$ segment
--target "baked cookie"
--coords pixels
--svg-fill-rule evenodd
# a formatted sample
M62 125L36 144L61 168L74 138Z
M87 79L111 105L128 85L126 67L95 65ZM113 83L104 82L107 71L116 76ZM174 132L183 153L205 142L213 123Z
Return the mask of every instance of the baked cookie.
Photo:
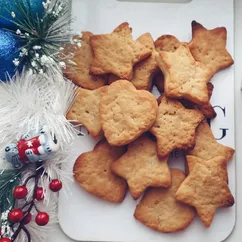
M200 158L195 156L189 155L187 157L186 155L186 160L185 167L187 176L188 175L190 171L191 170L193 169L197 161L202 162L203 162L203 159ZM221 168L217 168L220 169L220 173L222 174L223 172L223 177L225 177L228 184L228 174L227 169L224 169L224 167L219 167ZM211 159L211 162L215 161L216 162L218 161L216 160L221 160L221 156L218 156L213 159ZM189 162L190 166L188 166L188 164Z
M159 55L156 56L156 60L160 68L164 75L165 79L165 96L172 98L184 98L195 103L200 105L209 103L209 98L207 88L207 82L212 78L211 70L203 64L199 62L195 61L191 54L187 43L181 43L179 47L173 52L161 51L160 50Z
M209 102L206 104L201 105L197 105L185 99L182 99L181 102L186 108L195 109L196 109L200 110L203 114L205 118L214 119L217 115L211 103ZM207 85L207 87L209 98L210 99L212 95L214 86L213 85L211 82L208 82Z
M220 70L225 68L231 66L234 62L231 56L226 49L227 31L225 27L220 27L210 30L207 29L199 23L192 21L192 39L189 45L190 50L195 60L203 63L207 67L211 69L213 74Z
M129 28L127 23L123 23L114 31L110 34L96 35L92 36L90 40L91 44L94 54L94 58L90 69L91 73L99 75L111 73L121 78L130 80L132 76L132 71L135 64L151 55L152 50L144 45L138 42L133 40L132 35L128 33L131 29Z
M209 100L208 104L198 105L198 109L202 112L205 118L207 118L212 119L216 117L217 115L212 105ZM210 101L213 91L214 87L212 83L210 82L208 82L207 85L207 87L209 99Z
M152 52L151 56L135 65L133 75L131 81L136 88L136 89L141 90L150 90L152 86L152 80L153 76L157 71L158 73L159 68L156 62L155 57L156 53L153 39L149 32L145 34L141 35L136 41L144 45L148 48L152 50Z
M82 124L89 132L91 136L95 137L99 137L103 134L100 121L99 108L99 106L101 95L107 87L105 86L106 87L102 87L95 90L87 90L82 88L78 88L76 97L74 101L67 114L67 119L72 121L78 124Z
M74 83L77 85L87 89L91 89L92 90L100 87L105 85L107 82L107 78L104 76L98 76L92 75L89 73L91 64L93 60L93 53L92 49L90 45L90 37L94 35L93 34L89 32L82 32L82 37L77 39L81 40L81 47L79 47L75 44L66 46L63 52L67 52L67 56L69 51L75 53L71 59L71 61L75 63L74 65L70 64L67 63L67 68L63 70L64 75Z
M155 59L155 54L156 52L154 46L154 42L150 33L148 33L141 35L136 41L144 45L152 51L152 55L144 60L135 65L133 69L133 74L131 80L130 80L135 87L139 90L150 90L152 85L152 80L153 76L159 69ZM119 77L112 74L110 74L108 78L108 83L110 84L120 79Z
M135 218L145 225L155 230L162 232L175 232L183 230L188 227L194 218L195 212L193 208L175 200L175 194L180 185L184 181L185 177L184 173L180 170L176 169L171 169L172 183L169 188L151 188L146 192L141 201L136 208L134 215Z
M121 146L129 143L136 139L141 135L150 129L156 118L158 104L155 98L150 92L143 90L136 90L136 89L131 82L124 80L120 80L113 83L105 89L101 96L101 101L99 106L100 110L100 115L102 128L105 136L110 144L116 146Z
M196 144L193 150L189 151L187 154L195 156L205 160L209 160L214 158L218 156L222 156L227 161L228 161L233 157L235 150L229 147L223 145L217 142L213 135L213 134L208 124L209 123L203 122L198 127L196 131L195 142Z
M111 172L111 166L112 162L118 159L123 155L125 151L125 147L112 147L105 141L100 141L95 147L93 151L88 152L84 153L78 157L74 165L73 169L74 177L77 182L82 187L88 192L105 200L118 203L122 202L125 196L127 187L125 180L117 176Z
M149 138L143 135L128 146L128 151L119 159L113 162L111 168L114 173L122 177L127 180L131 194L134 199L138 199L143 193L147 187L167 187L171 184L171 180L170 171L167 164L168 160L168 156L163 159L159 159L156 149L156 143Z
M190 173L178 189L175 196L177 200L190 205L196 208L197 212L205 227L210 227L215 213L216 209L222 207L231 207L234 203L234 199L231 193L227 183L227 167L226 165L227 163L224 157L219 156L214 158L210 160L205 160L201 161L199 158L195 159L187 156L187 160Z
M175 100L171 100L163 96L160 101L156 120L153 126L150 131L154 134L157 140L157 147L158 153L160 157L165 157L171 153L175 149L181 149L186 150L194 147L195 141L195 130L198 125L204 118L201 112L197 110L186 109L181 103Z
M155 41L155 47L157 51L161 51L174 52L178 49L181 44L181 43L175 36L169 35L164 35L160 37ZM202 105L198 105L197 107L191 103L190 102L189 107L196 108L197 108L203 113L206 118L210 118L211 119L216 117L216 113L213 108L210 102L207 103ZM164 92L164 76L162 72L161 72L155 76L154 81L155 86L157 87L161 94L162 93ZM208 82L207 85L209 99L211 98L213 90L213 87L212 83ZM182 103L184 103L186 107L186 104L190 101L184 100L182 100Z
M161 35L155 42L155 48L158 52L160 51L175 52L177 50L181 43L175 36L171 35Z

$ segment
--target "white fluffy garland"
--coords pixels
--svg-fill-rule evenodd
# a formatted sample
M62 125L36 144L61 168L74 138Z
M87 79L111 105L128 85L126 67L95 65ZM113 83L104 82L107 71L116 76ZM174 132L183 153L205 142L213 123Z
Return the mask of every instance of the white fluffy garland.
M33 129L38 131L40 125L45 124L49 126L50 130L54 132L61 146L61 150L50 160L44 163L43 167L49 176L41 178L39 186L46 188L44 192L45 198L43 202L38 202L38 208L42 211L47 212L50 216L50 222L47 226L39 227L33 220L26 226L29 231L34 242L45 242L52 226L57 220L57 202L58 194L51 192L48 188L50 179L61 179L64 185L67 175L61 169L65 164L65 162L70 154L69 148L78 132L65 118L66 113L75 96L76 87L70 81L64 79L60 70L56 66L48 69L48 71L42 75L38 74L34 74L30 71L24 71L16 76L7 83L0 83L0 148L1 152L0 167L2 169L11 168L11 165L4 159L3 154L4 148L7 144L19 139L22 135L27 133ZM23 181L34 172L30 165L27 170L23 171L22 176ZM21 242L27 241L25 233L21 232L16 241ZM34 188L34 183L28 183L29 197L26 199L30 199ZM34 219L35 214L32 215Z

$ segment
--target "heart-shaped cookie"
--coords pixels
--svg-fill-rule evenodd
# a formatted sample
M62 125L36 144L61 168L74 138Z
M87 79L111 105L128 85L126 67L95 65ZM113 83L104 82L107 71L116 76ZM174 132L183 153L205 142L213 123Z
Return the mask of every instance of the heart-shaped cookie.
M121 146L129 143L137 138L142 134L150 129L154 122L156 118L158 108L156 99L150 92L143 90L136 90L136 89L131 82L124 80L118 80L110 85L102 94L100 104L99 106L100 110L100 114L101 124L106 138L108 142L112 145L117 146Z

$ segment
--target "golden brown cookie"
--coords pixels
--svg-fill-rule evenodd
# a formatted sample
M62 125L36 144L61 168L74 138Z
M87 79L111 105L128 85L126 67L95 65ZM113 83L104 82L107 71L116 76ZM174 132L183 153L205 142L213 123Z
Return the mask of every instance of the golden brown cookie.
M100 115L102 128L105 136L110 144L115 146L119 146L127 144L131 142L150 129L156 118L158 104L155 98L150 92L143 90L136 90L136 89L131 82L124 80L120 80L111 84L104 92L101 97L101 101L99 106L100 110Z
M95 35L91 37L90 41L94 54L94 58L90 69L91 73L99 75L111 73L121 78L130 80L132 76L132 69L135 64L151 55L151 49L142 44L137 41L134 41L131 34L127 33L131 31L127 23L123 23L114 31L111 34Z
M199 105L198 108L198 109L203 113L204 117L211 119L215 118L217 115L213 107L210 102L206 103L208 104ZM213 92L214 87L212 83L210 82L208 82L207 85L207 87L209 99L210 100L211 97Z
M201 111L203 114L205 118L207 118L211 119L215 118L217 114L216 113L211 103L209 102L206 104L201 105L197 105L185 99L181 99L181 103L187 108L193 109L197 109ZM207 85L207 87L209 98L210 99L212 95L214 86L213 85L211 82L208 82Z
M166 96L172 98L184 98L193 102L197 104L207 104L209 100L207 88L207 82L212 78L211 70L203 64L199 62L195 61L190 52L188 45L185 43L181 43L179 47L173 52L160 51L158 56L156 56L156 60L160 68L164 75L165 79L165 85L164 87Z
M203 162L204 160L198 157L190 155L186 156L186 160L185 167L187 176L191 170L195 167L196 162ZM223 176L226 177L226 181L228 184L228 176L227 169L224 169L223 167L221 167L217 169L221 169L220 170L221 175L223 172ZM221 159L221 156L217 156L219 157L215 157L216 159L210 159L211 163L212 162L215 160L216 163L218 158L219 159ZM188 162L191 165L189 166L188 167Z
M159 69L155 59L155 54L156 52L154 46L154 42L150 33L146 33L142 35L136 40L140 43L144 45L152 51L152 55L144 60L135 65L133 69L133 74L131 80L130 80L136 88L136 89L141 90L150 90L152 85L152 78L153 76ZM108 78L108 83L110 84L120 79L119 77L112 74L110 74Z
M159 159L156 149L156 143L149 138L143 135L128 146L128 151L119 159L112 163L111 170L116 174L122 177L127 180L131 194L134 199L138 199L143 193L147 187L167 187L171 184L171 180L170 171L167 164L168 160L168 156L163 159Z
M216 209L222 207L231 207L234 203L234 199L231 193L227 183L227 167L226 165L227 163L224 157L219 156L214 158L210 160L205 160L201 161L198 157L197 161L193 156L192 160L188 155L187 160L190 173L178 189L175 196L177 200L183 202L192 206L196 208L197 212L205 227L210 227L215 213Z
M67 68L63 70L64 75L74 83L77 85L87 89L91 89L92 90L100 87L105 85L107 82L106 77L102 76L96 76L92 75L89 73L91 64L93 60L93 52L90 45L90 37L94 35L93 34L89 32L82 32L82 37L78 39L81 40L81 47L79 47L75 44L71 45L67 45L65 48L64 53L66 52L67 56L70 51L74 53L74 56L70 60L76 64L68 64L67 62Z
M106 87L102 87L95 90L87 90L82 88L78 88L77 94L75 99L67 114L67 119L79 124L82 124L89 132L93 137L98 137L103 134L100 121L99 106L101 95L101 93L108 87L104 86Z
M219 70L223 69L232 65L234 62L231 56L226 49L227 31L225 27L220 27L210 30L207 29L199 23L192 21L192 39L190 43L189 42L189 47L193 56L195 60L201 62L211 69L213 74L214 74Z
M188 154L191 155L198 157L205 160L209 160L214 158L218 156L222 156L227 161L228 161L233 157L235 150L231 148L218 143L214 137L212 132L208 124L209 123L203 122L198 127L196 131L195 142L196 144L193 150L189 151Z
M168 155L175 149L181 149L185 150L189 149L193 147L195 143L195 130L198 125L204 118L201 112L197 110L186 109L181 103L175 100L171 100L163 96L160 103L158 108L158 112L156 120L153 126L150 131L156 136L158 153L160 157L164 157Z
M181 44L180 42L175 36L171 35L161 35L155 42L155 48L158 52L160 51L175 52L180 45Z
M175 194L181 183L184 181L185 177L184 173L180 170L176 169L171 169L172 185L168 188L150 188L145 194L141 201L136 208L134 215L135 218L145 225L155 230L162 232L175 232L183 230L188 227L194 218L195 212L193 208L175 200Z
M174 52L178 49L181 44L177 38L171 35L164 35L160 37L155 41L155 47L157 51L161 51ZM180 101L185 104L185 106L189 105L189 107L196 108L197 108L203 113L206 118L210 118L211 119L216 117L216 113L213 108L210 102L207 103L202 105L198 105L198 107L197 107L191 103L189 104L188 105L189 101L184 99L184 100ZM164 76L161 71L155 78L154 81L155 85L162 94L164 91ZM209 99L210 99L212 95L213 87L212 83L208 82L207 85Z
M112 147L105 141L100 141L95 147L93 151L88 152L84 153L78 157L73 167L74 177L77 182L82 187L88 192L105 200L118 203L122 202L125 196L127 187L126 181L111 172L111 166L112 162L118 159L123 155L125 151L125 147Z
M156 62L155 57L156 53L153 39L149 32L145 34L141 35L137 40L139 42L144 45L148 48L152 50L152 52L151 56L140 62L136 65L135 64L133 75L131 81L136 88L136 89L141 90L150 90L152 86L152 80L153 76L157 71L158 73L159 68Z

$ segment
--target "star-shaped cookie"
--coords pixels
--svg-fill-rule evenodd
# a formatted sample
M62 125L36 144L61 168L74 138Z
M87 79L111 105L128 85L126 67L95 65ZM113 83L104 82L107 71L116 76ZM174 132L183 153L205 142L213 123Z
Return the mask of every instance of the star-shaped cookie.
M67 119L70 120L75 123L81 124L88 130L91 135L97 139L99 139L103 134L100 121L99 109L99 105L101 97L101 95L107 87L106 86L93 90L87 90L82 88L78 88L76 97L74 101L67 114Z
M186 109L179 101L169 99L163 96L160 101L157 117L155 122L153 126L150 131L156 136L158 153L160 157L164 157L169 155L174 149L181 149L185 150L189 149L193 147L195 143L195 130L198 125L203 119L204 117L200 111L196 110Z
M225 146L217 142L208 124L209 123L203 122L198 127L196 131L195 144L196 142L196 144L193 150L189 151L188 154L191 155L198 157L205 160L209 160L215 157L220 156L224 157L225 160L228 161L231 159L234 154L235 150L227 146Z
M207 29L199 23L192 21L192 41L188 44L192 54L196 61L204 63L207 67L211 69L213 74L214 74L219 70L223 69L232 65L234 62L230 54L226 49L227 31L225 27L220 27L210 30Z
M128 26L128 23L123 23L114 31L110 34L96 35L92 36L90 40L91 44L94 54L94 58L90 69L91 73L99 75L111 73L121 78L130 80L132 76L132 71L135 64L151 55L152 50L144 45L137 41L133 40L132 35L127 32L131 32L131 30Z
M187 156L188 167L190 172L188 176L178 189L175 196L177 200L183 202L192 206L196 208L197 212L205 227L210 227L217 208L224 207L231 207L234 203L234 199L228 186L226 173L227 173L226 161L223 157L219 156L214 158L210 160L204 160L202 161L198 158L197 160L193 158L191 159Z
M155 58L156 50L155 52L154 42L152 37L150 33L146 33L142 35L136 40L139 42L152 50L152 52L151 56L140 62L136 65L134 66L131 80L130 80L135 87L139 90L150 90L152 85L152 78L155 73L159 70L159 68L156 62ZM120 79L120 78L112 74L110 74L108 78L108 83L110 84Z
M80 47L77 46L77 44L67 45L64 50L63 53L68 56L69 54L73 52L73 56L70 60L75 64L68 64L67 62L67 68L63 70L64 75L74 83L77 85L87 89L91 89L92 90L100 87L105 85L107 82L107 78L103 76L99 76L91 75L90 72L90 67L93 60L93 53L92 49L90 45L90 37L94 35L93 34L89 32L82 32L82 37L80 38L75 37L74 39L77 39L82 42Z
M138 199L146 189L148 187L168 187L171 183L171 178L170 173L167 162L168 160L168 156L163 159L159 159L157 154L156 147L156 143L146 136L142 136L128 146L128 151L119 159L113 162L111 168L114 173L122 177L127 180L131 194L134 199Z
M131 81L136 88L140 90L150 90L152 85L152 78L155 73L158 72L159 68L156 62L155 57L156 53L153 39L149 32L145 34L141 35L137 40L137 41L146 46L152 50L152 52L151 56L135 65L133 75Z
M176 98L184 98L193 102L197 104L205 104L209 102L209 99L207 87L207 82L212 78L211 70L202 63L195 61L189 50L188 44L182 42L177 49L173 52L161 51L156 56L156 60L160 68L164 75L165 79L165 86L164 90L167 97Z

